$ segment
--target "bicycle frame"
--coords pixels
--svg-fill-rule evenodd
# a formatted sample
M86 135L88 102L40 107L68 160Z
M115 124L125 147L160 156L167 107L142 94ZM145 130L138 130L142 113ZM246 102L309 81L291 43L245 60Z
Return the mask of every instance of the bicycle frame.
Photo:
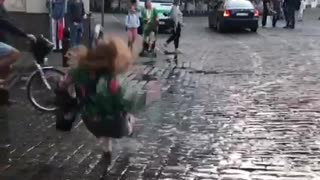
M28 77L28 80L26 84L29 84L30 81L32 76L36 75L35 74L39 72L40 74L41 79L44 83L47 89L51 91L52 90L53 90L51 86L47 80L45 76L44 71L46 69L56 69L52 66L48 66L44 67L39 64L36 60L33 60L33 62L36 68L36 70L31 73Z

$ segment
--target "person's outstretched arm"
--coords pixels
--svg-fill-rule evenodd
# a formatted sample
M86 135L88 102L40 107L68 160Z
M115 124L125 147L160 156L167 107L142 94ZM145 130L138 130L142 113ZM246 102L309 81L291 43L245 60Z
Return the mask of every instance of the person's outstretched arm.
M28 34L24 32L24 31L20 29L12 23L11 22L4 18L0 18L0 30L2 30L10 33L16 35L27 38L28 36Z

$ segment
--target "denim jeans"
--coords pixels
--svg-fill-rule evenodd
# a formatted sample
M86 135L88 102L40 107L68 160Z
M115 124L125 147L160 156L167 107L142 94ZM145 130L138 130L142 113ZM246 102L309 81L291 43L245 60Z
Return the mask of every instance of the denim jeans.
M73 47L79 45L80 45L83 32L83 25L84 24L80 23L75 24L73 23L70 28L71 38L70 36L71 40L71 47Z

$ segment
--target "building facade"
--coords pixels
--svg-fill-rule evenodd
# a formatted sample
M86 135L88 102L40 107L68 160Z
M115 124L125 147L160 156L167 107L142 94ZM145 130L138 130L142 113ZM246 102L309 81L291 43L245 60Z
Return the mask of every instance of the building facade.
M17 25L23 29L28 33L31 33L36 35L41 34L47 37L51 36L50 35L50 18L48 14L48 9L46 5L47 0L5 0L5 8L9 11L11 16L15 23ZM27 49L27 44L23 44L17 39L13 38L8 40L18 48L21 49ZM90 0L83 0L85 5L86 12L90 12ZM85 28L88 32L88 22L85 22ZM87 40L89 36L85 34L83 39Z

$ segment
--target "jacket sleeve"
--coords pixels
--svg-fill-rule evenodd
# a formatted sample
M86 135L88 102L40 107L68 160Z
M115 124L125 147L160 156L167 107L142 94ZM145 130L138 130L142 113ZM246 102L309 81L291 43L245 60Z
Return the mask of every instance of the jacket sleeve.
M125 18L125 25L127 28L129 23L129 19L128 16L129 18L128 14Z
M140 25L140 20L138 16L137 17L136 21L137 19L137 24L139 28L141 24Z
M6 31L15 35L17 35L23 37L27 37L27 34L22 30L17 27L6 19L2 18L0 18L0 30Z

